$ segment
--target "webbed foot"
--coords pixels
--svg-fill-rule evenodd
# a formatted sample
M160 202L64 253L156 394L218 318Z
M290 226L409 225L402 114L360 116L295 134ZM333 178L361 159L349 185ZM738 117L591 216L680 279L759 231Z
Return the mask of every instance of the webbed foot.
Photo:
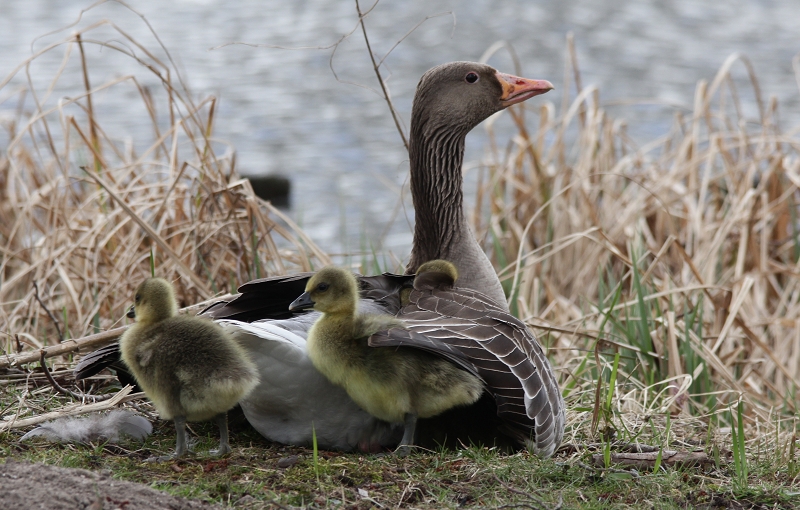
M405 457L409 455L411 451L410 446L408 445L401 445L397 447L398 448L394 451L394 455L397 457Z
M222 445L222 443L219 448L215 449L209 450L209 454L213 456L221 456L225 455L230 454L232 450L230 446L227 444Z

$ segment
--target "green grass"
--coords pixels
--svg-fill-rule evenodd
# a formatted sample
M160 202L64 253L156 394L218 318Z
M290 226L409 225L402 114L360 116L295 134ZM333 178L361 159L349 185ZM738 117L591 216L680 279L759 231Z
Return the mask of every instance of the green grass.
M604 426L596 437L592 435L583 414L571 410L565 443L552 459L540 459L525 451L511 454L484 447L472 447L459 450L418 451L409 457L339 452L271 444L249 426L240 413L230 413L232 455L219 459L207 455L218 443L217 429L212 423L191 424L189 436L195 440L192 457L176 462L148 463L148 457L170 453L176 444L173 423L156 420L153 434L143 443L75 445L52 445L40 439L19 443L20 430L0 434L0 457L97 471L109 470L115 478L142 483L175 495L233 506L240 501L253 507L368 508L374 506L410 508L612 508L793 508L797 503L796 437L762 435L760 443L746 442L744 435L718 433L697 420L655 415L633 422L629 415L618 412L619 399L606 397L622 391L612 369L602 400ZM706 452L711 461L702 467L670 467L662 464L646 470L633 470L613 463L612 458L635 443L670 450ZM6 386L0 398L1 409L13 410L21 398L27 398L37 414L63 406L71 399L55 394L46 386L25 395L23 382ZM573 401L573 407L591 407L591 402ZM137 405L143 410L152 410L145 400ZM733 412L729 417L735 420L743 413Z
M334 508L369 507L370 500L387 507L442 508L496 508L501 506L525 508L647 508L739 507L790 508L797 502L790 486L791 479L778 473L763 476L746 488L732 490L727 467L705 471L697 469L665 470L655 473L626 474L619 471L590 468L589 451L562 453L553 459L541 460L524 452L508 455L484 448L418 453L406 458L321 451L315 467L313 449L280 446L268 443L252 430L238 430L233 436L234 453L225 459L213 459L202 453L216 444L215 429L208 424L193 428L200 433L195 457L175 463L151 464L142 461L154 453L168 451L175 445L172 425L161 422L152 437L141 446L94 445L88 446L62 445L42 447L42 443L18 444L6 436L0 443L0 451L4 457L93 470L110 470L116 478L143 483L175 495L232 505L244 497L265 504ZM297 463L285 469L278 467L278 461L293 455L299 457Z

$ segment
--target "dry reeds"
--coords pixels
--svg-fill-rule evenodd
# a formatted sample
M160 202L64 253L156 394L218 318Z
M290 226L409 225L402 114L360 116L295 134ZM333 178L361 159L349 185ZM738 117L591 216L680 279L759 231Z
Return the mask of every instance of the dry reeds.
M489 220L479 226L510 293L513 307L539 332L561 372L568 401L596 400L595 413L605 398L615 352L620 354L614 408L649 416L667 412L706 416L725 411L742 396L752 424L792 417L798 406L795 396L800 378L800 238L797 203L800 198L800 137L780 131L775 99L765 105L748 59L735 55L727 60L711 83L699 82L692 112L677 114L670 132L638 149L632 145L622 121L613 119L600 104L598 89L584 88L559 111L549 102L539 108L536 126L529 125L522 109L510 112L519 133L507 146L494 141L479 183L477 217L489 206ZM758 111L755 120L745 117L731 69L738 63L744 67Z
M22 106L0 118L8 142L0 160L0 347L8 354L82 336L118 325L138 283L150 274L151 251L156 274L175 282L180 303L190 305L230 291L249 279L310 268L314 258L324 264L328 259L276 209L255 197L248 181L237 176L233 151L212 139L215 97L196 100L184 86L165 48L162 59L110 22L100 22L38 52L14 72L22 72L48 52L64 51L63 63L50 82L42 85L29 78L27 85L10 92L12 75L0 84L0 94L8 105L15 101ZM134 97L127 109L151 127L147 138L104 128L104 117L92 103L100 93ZM83 47L102 43L104 52L119 52L129 57L134 72L97 85L93 82ZM53 91L67 75L81 76L84 92L76 97L54 97ZM116 32L116 42L99 43L90 37L100 28ZM143 86L155 80L159 86Z

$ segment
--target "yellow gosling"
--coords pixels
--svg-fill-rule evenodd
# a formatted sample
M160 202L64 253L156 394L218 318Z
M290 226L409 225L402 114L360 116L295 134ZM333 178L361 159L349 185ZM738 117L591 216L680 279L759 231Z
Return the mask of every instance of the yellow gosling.
M174 455L150 459L160 461L181 457L186 454L187 449L185 423L214 419L220 430L219 450L212 450L211 454L222 455L231 452L228 440L227 413L259 383L257 369L244 350L217 324L199 317L177 315L177 306L172 285L164 279L150 277L137 288L134 304L127 315L137 320L122 336L120 342L122 359L132 372L138 383L153 403L162 419L174 421L176 429L176 450Z
M391 423L404 423L404 434L397 451L398 455L406 455L413 442L417 419L435 416L453 407L471 404L478 400L483 390L483 382L476 374L434 353L411 346L371 347L368 342L369 337L376 332L396 328L406 333L402 322L389 315L358 314L357 310L359 301L357 281L352 273L340 268L328 267L321 270L310 279L303 294L290 305L291 310L312 308L323 313L309 331L307 347L309 356L315 367L333 383L342 386L356 403L371 415ZM425 343L429 347L435 343Z
M417 270L414 282L414 287L419 288L424 286L442 288L451 288L458 278L458 271L455 265L447 260L440 259L436 259L421 264Z

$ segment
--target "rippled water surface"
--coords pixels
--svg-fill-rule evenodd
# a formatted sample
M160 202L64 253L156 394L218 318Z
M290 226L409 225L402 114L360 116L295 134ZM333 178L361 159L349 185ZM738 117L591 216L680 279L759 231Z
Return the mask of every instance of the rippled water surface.
M340 81L330 72L331 49L294 50L234 45L211 49L234 41L291 48L329 46L357 26L353 0L139 0L131 3L148 20L177 61L193 91L200 96L213 94L221 99L215 134L235 146L241 173L280 173L293 179L292 213L312 238L329 251L386 248L402 258L408 256L413 218L409 198L393 217L407 173L406 156L382 97L377 94L374 75L359 31L340 45L332 62ZM696 81L711 78L729 54L740 51L752 60L765 96L777 96L785 129L800 122L800 104L791 58L800 52L800 3L796 0L542 0L467 1L444 0L381 1L366 20L375 53L383 55L424 17L449 11L453 14L432 18L403 41L385 61L388 80L398 110L407 122L414 88L420 75L433 65L452 60L476 60L498 39L512 42L521 60L523 76L552 80L557 90L531 102L550 100L560 105L564 71L566 34L573 31L584 84L598 84L604 103L647 98L678 105L691 105ZM33 38L72 24L89 3L59 0L0 0L0 78L5 77L17 64L30 55ZM673 114L661 106L612 106L612 112L627 119L635 136L643 141L662 132ZM87 11L77 27L108 18L140 41L157 48L144 23L124 7L111 3ZM118 74L141 73L131 61L95 46L88 49L93 79L100 83ZM127 115L126 104L134 98L117 94L98 97L98 107L111 114L122 131L135 134L140 127ZM33 79L51 77L62 56L57 51L32 67ZM467 159L480 159L486 139L480 127L468 139ZM501 50L489 62L496 67L513 73L509 55ZM34 52L70 34L63 32L38 39L33 45ZM75 91L57 90L65 96L80 90L82 82L74 78ZM752 107L752 94L743 93L743 100Z

